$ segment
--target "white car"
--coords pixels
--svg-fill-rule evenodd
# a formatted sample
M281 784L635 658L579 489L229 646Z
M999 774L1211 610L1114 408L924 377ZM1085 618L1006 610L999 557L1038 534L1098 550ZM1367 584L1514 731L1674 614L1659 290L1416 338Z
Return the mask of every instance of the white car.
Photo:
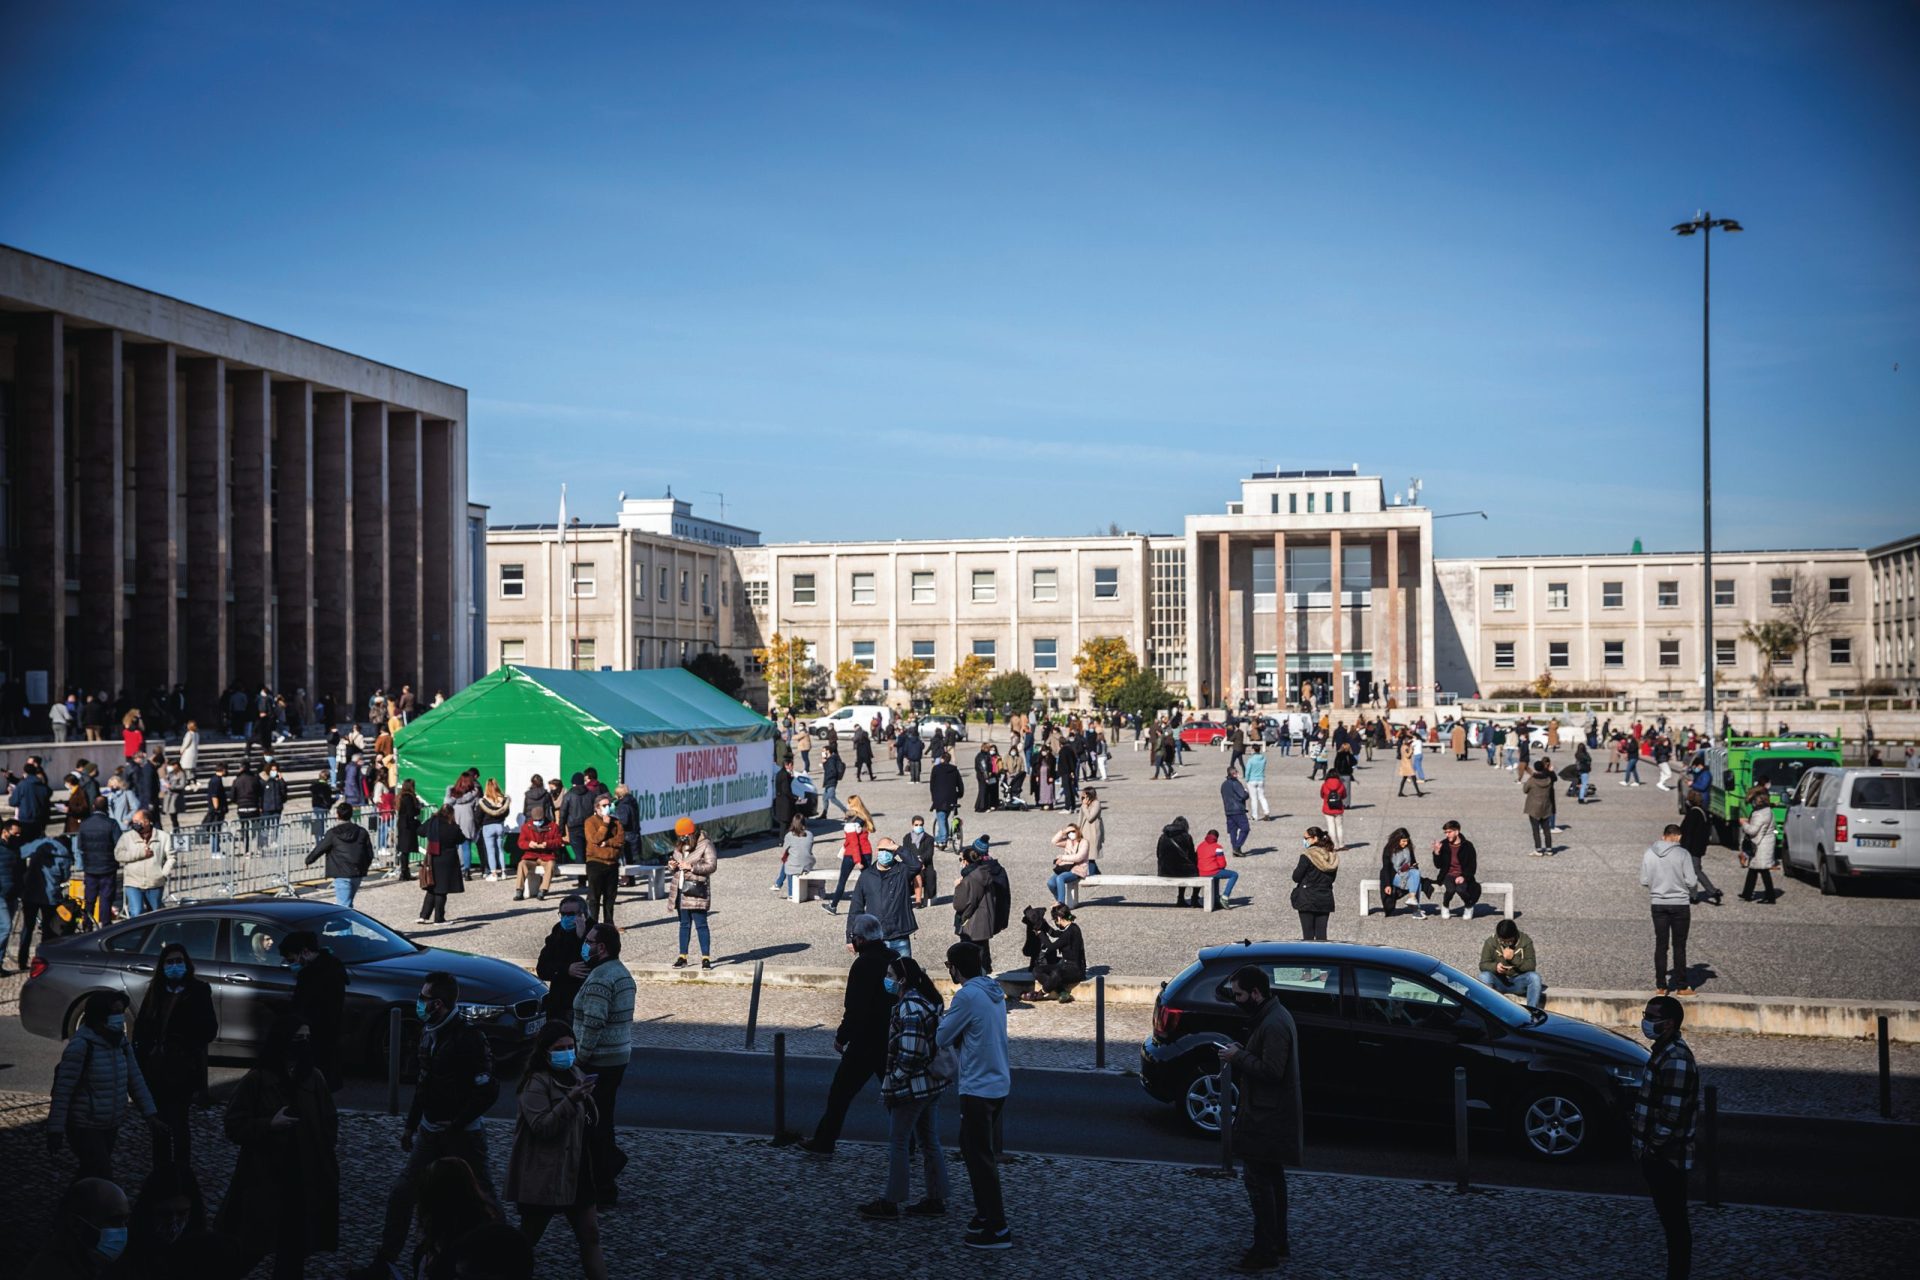
M1836 894L1845 880L1853 877L1920 874L1920 770L1824 766L1805 771L1788 802L1781 856L1787 869L1814 872L1823 895Z
M876 716L883 730L893 723L894 715L890 708L877 704L854 704L839 709L826 716L817 718L810 723L809 728L812 734L821 735L831 727L838 737L851 741L855 727L867 728L870 733Z
M963 719L948 715L929 715L921 718L914 726L915 732L923 738L929 736L937 727L948 741L967 741L966 723Z

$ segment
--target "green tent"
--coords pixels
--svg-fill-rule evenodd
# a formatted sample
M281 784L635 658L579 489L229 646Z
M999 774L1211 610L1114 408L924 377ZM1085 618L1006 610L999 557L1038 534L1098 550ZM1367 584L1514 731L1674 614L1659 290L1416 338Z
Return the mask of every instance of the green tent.
M533 775L565 780L592 765L609 790L622 781L633 790L642 816L641 831L650 849L665 851L676 820L688 815L718 840L770 830L775 728L772 723L684 669L591 672L509 666L496 670L402 728L394 740L400 778L414 777L419 794L431 804L468 768L477 768L483 780L496 777L517 811Z

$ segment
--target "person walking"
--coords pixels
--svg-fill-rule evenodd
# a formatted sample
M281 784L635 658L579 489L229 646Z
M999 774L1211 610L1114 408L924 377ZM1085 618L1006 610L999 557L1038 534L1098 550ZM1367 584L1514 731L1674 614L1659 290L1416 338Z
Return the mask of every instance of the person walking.
M179 749L179 764L190 780L197 778L197 769L201 744L201 736L197 726L197 721L191 720L186 722Z
M1335 907L1333 888L1340 862L1340 852L1327 832L1318 827L1308 827L1303 837L1303 849L1292 875L1294 886L1289 902L1299 917L1303 941L1326 940L1328 920Z
M75 830L74 843L83 875L85 914L97 919L101 927L112 925L114 918L113 895L118 867L116 853L121 832L118 826L108 813L108 802L104 796L93 802L92 811L86 814Z
M1228 839L1233 857L1243 857L1245 844L1250 832L1248 810L1250 790L1231 765L1219 787Z
M1337 773L1329 773L1320 784L1319 791L1323 817L1335 848L1344 850L1346 846L1343 823L1344 815L1351 803L1351 792L1348 782Z
M403 881L409 878L409 859L420 852L420 833L427 811L418 796L415 780L408 776L402 782L396 797L393 823L396 878ZM350 817L354 806L343 802Z
M335 904L350 909L354 904L361 883L370 870L374 856L373 842L366 830L354 820L354 811L350 805L342 803L334 808L335 823L320 839L303 861L307 865L323 860L323 873L332 880Z
M486 868L486 879L490 882L500 881L509 876L505 844L506 824L511 814L512 805L496 778L488 778L477 804L476 812Z
M1462 902L1461 919L1472 915L1481 895L1481 888L1477 878L1477 852L1472 842L1465 838L1458 820L1449 820L1443 826L1442 836L1434 842L1431 850L1441 891L1441 919L1452 919L1450 904L1457 897Z
M611 1209L618 1201L617 1177L627 1162L615 1139L615 1115L618 1091L631 1060L631 1029L636 1001L636 983L621 959L622 938L618 929L607 921L592 925L579 953L589 969L575 996L572 1011L580 1063L593 1079L592 1099L597 1112L588 1138L596 1176L595 1199L601 1209Z
M1260 966L1246 965L1234 972L1230 987L1235 1007L1251 1017L1245 1046L1224 1045L1220 1050L1221 1064L1238 1093L1230 1139L1233 1152L1240 1158L1253 1219L1254 1241L1232 1270L1255 1275L1275 1270L1289 1254L1286 1163L1300 1163L1302 1122L1301 1067L1297 1028L1289 1011L1273 996L1268 972Z
M1591 791L1590 777L1592 770L1592 757L1585 741L1576 742L1574 753L1574 767L1577 773L1577 804L1584 805Z
M829 746L823 758L821 815L826 816L829 806L838 807L844 815L848 811L847 806L837 797L837 787L845 775L846 767L837 750Z
M1256 740L1242 760L1243 779L1250 798L1250 813L1253 820L1262 821L1272 816L1270 804L1265 789L1267 770L1267 759L1264 742Z
M556 1214L564 1216L577 1238L582 1274L590 1280L605 1280L608 1272L601 1241L594 1165L589 1136L599 1116L593 1097L596 1079L579 1068L576 1036L568 1022L554 1020L542 1027L517 1091L517 1113L503 1194L519 1211L522 1233L536 1245Z
M1556 849L1553 834L1554 791L1557 784L1548 764L1544 759L1522 776L1523 812L1528 821L1532 844L1531 855L1537 857L1554 856Z
M1642 1034L1651 1041L1650 1055L1642 1075L1630 1124L1631 1142L1665 1236L1668 1280L1686 1280L1691 1274L1692 1244L1687 1185L1694 1158L1699 1072L1693 1053L1681 1036L1685 1007L1670 995L1657 995L1649 1000L1643 1012Z
M1776 824L1771 796L1765 784L1757 784L1747 793L1746 802L1749 812L1742 824L1742 846L1741 861L1746 870L1744 887L1739 896L1741 900L1771 906L1779 897L1771 874L1776 864ZM1754 892L1756 881L1764 882L1764 892L1756 897Z
M1398 779L1398 796L1403 796L1409 782L1413 785L1417 798L1424 795L1420 785L1420 777L1417 772L1416 739L1410 732L1403 730L1396 747L1396 772Z
M335 1252L339 1246L338 1118L330 1089L317 1065L312 1029L296 1016L283 1016L270 1031L258 1061L236 1087L223 1119L226 1136L239 1148L233 1178L215 1220L214 1231L237 1241L249 1274L268 1253L274 1256L274 1280L301 1280L310 1254Z
M843 996L843 1017L835 1033L834 1046L839 1058L830 1084L824 1109L811 1137L797 1144L800 1151L817 1156L832 1156L849 1108L870 1079L877 1079L885 1069L888 1046L888 1026L893 1000L886 987L887 971L896 954L885 942L883 925L875 917L862 913L849 918L847 949L854 954Z
M975 839L963 853L964 871L952 897L956 935L977 947L984 972L992 973L991 939L1008 926L1011 915L1011 894L1010 883L1004 866L992 857L989 837L983 834Z
M874 760L872 739L866 728L856 726L853 736L854 750L854 769L856 780L877 781L874 775Z
M899 1218L909 1190L912 1147L918 1145L924 1165L925 1195L920 1201L905 1205L904 1214L915 1217L943 1217L949 1190L948 1172L938 1124L938 1101L952 1081L935 1073L937 1030L944 1003L935 985L911 957L891 957L882 983L893 1001L888 1017L886 1054L881 1076L881 1098L887 1113L889 1133L889 1165L885 1192L879 1199L859 1206L859 1216L875 1221Z
M960 1150L968 1172L975 1212L962 1243L973 1249L1000 1250L1011 1248L1012 1236L1007 1221L997 1158L1002 1150L1001 1117L1010 1089L1005 995L999 983L989 975L980 949L963 940L947 949L947 973L958 989L935 1034L937 1047L954 1049L958 1068L957 1082L961 1105Z
M700 968L711 969L711 944L708 915L711 904L711 878L717 868L717 851L707 835L688 817L681 817L675 824L676 847L667 864L670 906L677 913L679 929L679 953L673 968L688 967L690 932L697 931L702 953Z
M1624 770L1620 785L1625 786L1644 786L1639 777L1638 768L1641 756L1641 739L1638 734L1622 737Z
M219 1033L212 986L196 976L191 958L184 944L171 942L164 945L132 1026L134 1055L152 1096L162 1127L154 1130L153 1166L190 1163L191 1128L187 1117L191 1100L206 1093L208 1086L208 1049Z
M625 830L614 814L614 801L610 794L597 795L593 815L586 820L585 874L587 911L591 919L612 925L617 895L620 864L625 842Z
M156 1150L168 1142L157 1108L135 1057L132 1040L126 1033L128 999L117 990L91 993L84 1001L80 1025L65 1047L55 1071L45 1140L50 1157L70 1143L80 1166L78 1176L113 1179L113 1151L130 1100L152 1128Z
M843 823L843 836L838 878L832 896L821 904L828 913L837 915L840 903L846 892L846 886L854 870L865 871L871 863L873 850L868 827L861 817L850 812Z
M1687 943L1690 927L1690 910L1698 884L1693 860L1683 845L1680 824L1666 824L1661 840L1650 846L1643 855L1639 882L1648 889L1655 937L1654 961L1656 994L1688 996L1694 994L1688 974ZM1668 968L1669 940L1672 944L1673 968Z
M948 752L937 752L929 776L930 806L934 813L934 841L941 850L947 849L951 842L953 819L965 794L964 782L960 771L952 762Z
M444 805L426 826L427 850L419 871L419 884L423 891L423 899L417 924L444 923L447 899L450 894L464 893L464 838L454 818L451 805Z
M1691 859L1696 883L1694 902L1707 902L1717 907L1722 904L1723 892L1710 880L1704 865L1704 858L1713 843L1713 830L1698 793L1689 790L1686 808L1681 821L1681 842Z
M280 943L280 951L294 979L292 1009L312 1033L316 1060L330 1089L337 1091L343 1082L343 1064L346 1045L341 1032L344 1022L346 991L351 982L347 969L321 942L315 931L302 929L289 933Z
M792 740L792 750L798 754L802 773L811 774L812 736L806 725L802 723L796 727Z
M150 911L158 911L164 904L165 886L176 865L176 860L163 838L155 831L147 810L134 811L129 828L118 837L114 852L115 863L121 868L128 917L132 918Z

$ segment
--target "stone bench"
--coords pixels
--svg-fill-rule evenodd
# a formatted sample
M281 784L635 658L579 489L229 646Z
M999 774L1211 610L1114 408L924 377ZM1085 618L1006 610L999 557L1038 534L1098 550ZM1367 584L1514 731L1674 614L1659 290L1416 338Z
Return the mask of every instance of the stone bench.
M645 886L649 898L657 900L665 897L667 869L664 864L642 864L633 866L623 865L619 867L621 878L635 877L639 882L635 887ZM584 882L587 864L579 862L554 864L554 876L556 880L566 878Z
M838 858L833 866L825 869L819 868L792 875L788 878L788 893L791 901L796 904L803 903L815 898L824 898L829 894L839 875ZM850 875L848 883L852 884L859 873L857 865Z
M1219 880L1212 877L1166 877L1146 875L1099 874L1094 876L1068 878L1065 882L1067 903L1070 909L1078 909L1080 893L1091 888L1124 887L1148 887L1186 889L1190 888L1203 891L1206 912L1217 910L1220 903Z
M1476 915L1478 905L1485 904L1487 897L1500 894L1504 901L1503 916L1511 919L1514 915L1514 885L1506 882L1481 882L1481 902L1470 908L1464 908L1470 916ZM1378 896L1380 881L1376 879L1366 879L1359 882L1359 912L1363 919L1373 911L1371 901ZM1437 882L1431 882L1434 886L1434 895L1437 899L1443 891Z

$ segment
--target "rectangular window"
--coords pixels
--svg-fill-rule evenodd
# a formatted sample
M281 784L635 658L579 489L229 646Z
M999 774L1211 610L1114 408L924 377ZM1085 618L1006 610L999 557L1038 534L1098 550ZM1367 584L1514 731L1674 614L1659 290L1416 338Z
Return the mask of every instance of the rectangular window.
M514 639L504 638L500 640L499 655L500 666L513 665L524 665L526 661L526 643L524 639Z
M499 596L504 599L519 599L525 597L525 564L502 564L499 568Z
M1658 642L1658 665L1663 668L1676 668L1680 666L1680 642L1676 639L1663 639Z
M711 605L710 592L710 574L703 572L700 576L700 601L703 606Z
M1736 603L1736 592L1735 579L1714 579L1714 607L1734 607Z
M1550 582L1547 587L1547 608L1554 610L1566 610L1569 606L1569 584L1565 582Z
M593 598L596 594L595 566L591 563L578 562L571 564L571 585L572 595L576 598Z
M977 639L972 641L971 650L973 655L984 660L989 667L996 665L997 641L990 639Z
M816 576L810 574L795 574L792 579L791 592L791 602L795 605L812 605L816 603Z
M1493 664L1495 669L1502 670L1510 670L1516 667L1515 653L1515 642L1509 641L1496 641L1493 647Z
M1117 599L1119 594L1118 584L1119 572L1117 568L1094 568L1094 598L1099 599Z
M936 654L935 641L930 639L916 639L911 642L911 657L914 662L929 670L933 668Z
M1512 583L1495 583L1493 587L1493 609L1501 611L1512 611L1515 606L1515 589Z
M581 671L593 671L596 666L596 649L595 640L591 638L576 638L570 641L572 670Z
M1307 493L1307 513L1311 514L1315 513L1315 501L1316 495L1312 492Z
M1275 560L1274 549L1270 546L1255 546L1251 551L1251 572L1254 609L1255 613L1273 613L1276 607L1275 592Z
M1792 604L1792 579L1776 577L1770 580L1770 592L1771 604L1775 607L1783 607Z
M851 655L854 662L871 672L876 670L877 663L875 649L875 642L870 640L854 640L851 645Z
M1603 644L1603 667L1611 669L1625 668L1625 642L1621 640L1605 640Z
M1325 495L1325 513L1330 514L1334 513L1334 493L1328 490Z
M972 570L971 575L971 600L976 603L992 603L996 601L997 591L995 570Z
M1660 580L1657 584L1657 594L1656 599L1657 607L1664 608L1678 608L1680 603L1680 585L1678 580Z
M1624 583L1619 581L1611 581L1602 583L1602 608L1615 609L1624 608Z
M691 571L683 569L680 573L679 582L679 598L681 603L690 603L691 583Z
M663 602L669 600L670 569L663 564L658 571L658 577L657 596L658 600Z
M1833 604L1850 604L1851 598L1850 577L1828 577L1828 590L1829 602Z
M1351 495L1350 491L1343 491L1341 495L1342 513L1351 513Z
M1829 641L1829 664L1838 666L1851 665L1853 660L1851 637L1831 637Z
M1720 667L1733 667L1737 665L1737 639L1731 638L1715 638L1715 666Z
M1570 667L1570 642L1564 641L1550 641L1548 645L1548 664L1550 668L1563 669Z
M876 575L871 572L856 572L850 576L851 603L858 605L871 605L877 602Z
M742 584L747 605L755 609L764 609L768 606L770 597L768 581L762 579L749 579Z
M932 571L913 571L910 576L910 601L915 604L934 604L936 599L935 594L934 575Z
M1058 667L1057 638L1034 638L1033 643L1033 666L1036 671L1056 671Z
M1031 599L1036 602L1053 602L1058 600L1058 570L1050 568L1033 570L1031 578ZM976 592L975 599L979 599L978 590L979 576L976 572L975 579Z
M1288 514L1293 515L1298 515L1298 493L1290 493L1288 496Z
M1279 514L1279 496L1277 492L1270 496L1270 514Z

